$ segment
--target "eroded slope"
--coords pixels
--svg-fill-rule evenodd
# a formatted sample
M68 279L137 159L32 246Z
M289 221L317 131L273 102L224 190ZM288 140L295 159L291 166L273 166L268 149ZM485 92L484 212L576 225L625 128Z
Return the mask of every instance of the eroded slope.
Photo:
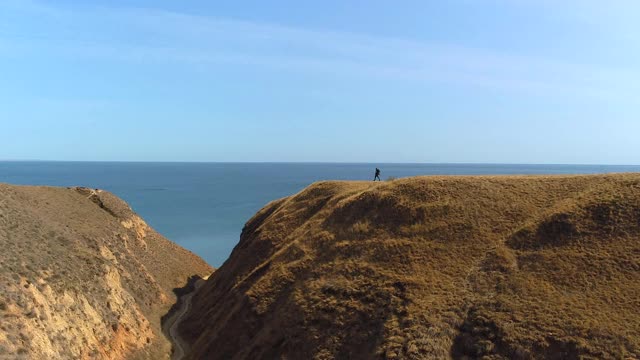
M176 300L172 290L183 286L190 275L207 275L213 270L198 257L157 234L121 200L107 192L82 188L23 187L0 184L0 304L0 357L20 357L37 359L81 359L164 358L170 354L171 346L160 331L160 319Z

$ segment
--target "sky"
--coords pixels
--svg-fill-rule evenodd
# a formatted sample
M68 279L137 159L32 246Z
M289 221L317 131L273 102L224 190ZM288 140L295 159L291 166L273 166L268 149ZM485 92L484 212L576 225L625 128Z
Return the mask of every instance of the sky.
M0 5L0 159L22 160L298 162L348 162L640 164L640 3L636 0L488 0L326 1L126 0L1 0Z

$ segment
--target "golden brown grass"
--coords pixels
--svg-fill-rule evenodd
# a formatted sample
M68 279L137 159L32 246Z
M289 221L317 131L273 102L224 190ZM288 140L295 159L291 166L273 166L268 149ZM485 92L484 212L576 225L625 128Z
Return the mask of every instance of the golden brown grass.
M289 359L375 358L402 359L448 358L523 359L545 358L556 359L588 358L613 359L640 358L640 175L636 174L588 176L543 176L421 177L382 182L320 182L294 196L270 203L249 221L229 260L209 279L193 303L193 311L182 327L183 335L192 342L193 358L224 359L284 358Z
M81 359L160 358L169 354L172 348L160 331L160 319L176 300L172 290L183 285L192 274L206 275L212 270L198 257L164 238L147 226L124 202L108 192L79 188L67 189L61 188L14 186L0 184L0 358L58 359L75 358Z

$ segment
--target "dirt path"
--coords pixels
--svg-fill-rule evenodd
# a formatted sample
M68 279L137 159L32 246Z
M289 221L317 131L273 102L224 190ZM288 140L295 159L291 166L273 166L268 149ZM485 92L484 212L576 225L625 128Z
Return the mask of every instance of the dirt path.
M188 346L178 334L178 327L184 317L190 309L193 296L197 293L199 289L204 283L204 279L199 279L194 285L195 287L193 291L181 298L182 304L176 313L168 330L169 336L174 349L171 359L174 360L181 360L188 350Z

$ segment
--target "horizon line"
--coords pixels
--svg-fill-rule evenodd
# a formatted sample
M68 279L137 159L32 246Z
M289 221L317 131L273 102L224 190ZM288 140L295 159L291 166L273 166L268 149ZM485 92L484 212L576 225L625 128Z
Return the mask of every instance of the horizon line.
M640 164L614 164L592 163L543 163L525 162L521 163L505 162L430 162L395 162L383 161L379 162L367 161L189 161L179 160L175 161L167 160L57 160L35 159L0 159L0 162L29 162L33 163L38 162L73 163L140 163L193 164L343 164L347 165L352 164L373 164L404 165L522 165L545 166L620 166L627 167L640 166Z

